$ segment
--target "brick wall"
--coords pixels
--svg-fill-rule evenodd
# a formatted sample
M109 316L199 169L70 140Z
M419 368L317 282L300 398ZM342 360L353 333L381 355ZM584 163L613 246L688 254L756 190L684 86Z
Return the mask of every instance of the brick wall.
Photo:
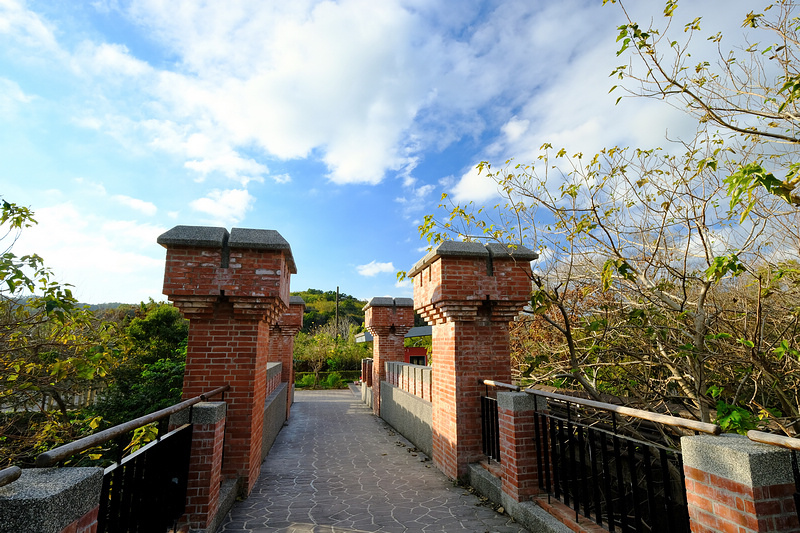
M413 303L412 299L402 298L395 299L384 297L374 298L364 307L365 315L365 326L373 336L373 354L372 381L374 393L373 398L373 411L376 415L380 415L380 385L386 378L385 362L390 361L404 361L404 337L414 324Z
M229 384L230 388L225 397L228 407L223 476L243 478L243 494L248 495L259 475L262 442L263 408L267 388L266 365L270 360L270 330L289 308L289 276L296 271L289 246L278 233L271 230L233 229L230 234L223 228L178 226L159 237L158 242L167 249L164 284L164 293L190 321L186 368L183 390L184 398L193 397L218 386Z
M433 462L450 478L465 477L469 464L482 458L480 397L483 390L482 381L486 379L509 382L511 378L508 325L528 301L531 293L530 261L538 255L521 247L511 253L507 248L497 245L484 246L478 243L444 242L431 252L408 272L413 280L415 309L432 327L432 365L435 370L432 388L433 420Z
M386 382L427 401L431 401L432 367L416 365L394 361L390 361L386 363Z
M62 529L61 533L97 533L98 521L99 505L92 510L80 518L76 520Z

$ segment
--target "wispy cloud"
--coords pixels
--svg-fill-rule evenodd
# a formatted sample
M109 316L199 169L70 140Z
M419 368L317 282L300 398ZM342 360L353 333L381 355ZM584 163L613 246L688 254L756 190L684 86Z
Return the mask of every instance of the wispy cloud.
M391 273L395 272L395 268L392 262L378 262L373 260L372 262L364 265L360 265L356 267L357 271L361 276L372 277L382 273Z
M251 208L255 199L248 191L243 189L221 190L214 189L206 197L195 200L190 203L191 208L207 215L215 222L223 225L234 224L240 222Z

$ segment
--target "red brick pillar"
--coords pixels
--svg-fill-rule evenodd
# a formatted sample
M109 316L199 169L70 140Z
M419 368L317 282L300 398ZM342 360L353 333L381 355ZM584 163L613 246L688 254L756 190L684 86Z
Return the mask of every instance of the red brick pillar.
M191 530L214 530L224 516L219 516L220 488L222 480L222 462L225 430L226 402L202 402L195 405L189 410L185 410L173 416L170 421L172 425L180 425L189 422L193 423L191 452L185 514L180 524L189 525Z
M542 411L546 410L546 402L543 398L522 392L497 392L500 445L500 465L502 473L501 490L517 502L528 501L539 492L539 477L535 436L535 414L537 410Z
M288 310L279 317L278 321L273 327L270 334L270 354L271 362L281 362L281 381L287 383L287 420L293 400L294 378L293 352L296 334L302 329L305 304L302 298L298 296L291 296Z
M450 478L464 477L469 464L482 459L480 397L484 389L482 381L486 379L509 382L511 378L508 324L529 301L531 290L531 261L539 255L522 247L512 250L501 245L447 241L438 246L408 272L413 279L415 309L433 327L432 346L433 462Z
M163 292L181 311L190 322L186 367L183 388L183 398L190 398L222 385L229 384L231 389L224 396L228 405L226 429L224 476L242 478L242 495L248 495L258 477L260 466L267 363L269 359L269 328L288 307L290 274L296 271L289 244L276 231L233 228L230 234L223 228L177 226L158 238L158 242L167 249Z
M385 362L390 361L404 361L404 336L413 326L414 321L413 300L408 298L375 297L371 299L364 308L365 314L365 326L373 336L373 363L372 367L373 401L373 412L380 417L380 391L381 383L386 377Z
M795 489L791 463L791 452L782 448L756 443L741 435L724 434L720 436L701 435L681 438L681 445L686 483L686 493L692 533L724 531L734 531L738 533L772 532L791 533L800 532L793 496Z

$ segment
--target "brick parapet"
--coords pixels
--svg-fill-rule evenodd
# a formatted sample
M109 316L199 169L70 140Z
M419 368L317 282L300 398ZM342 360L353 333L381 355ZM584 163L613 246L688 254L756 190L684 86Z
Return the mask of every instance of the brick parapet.
M186 507L181 523L188 525L191 530L205 530L216 521L220 503L220 488L222 480L222 463L224 444L227 404L223 402L201 402L192 407L191 414L193 425ZM189 410L182 412L171 420L172 424L188 422Z
M269 384L265 367L270 360L270 329L290 309L290 276L296 269L289 244L275 231L234 228L229 234L226 229L191 226L178 226L158 237L158 242L167 249L164 285L164 293L190 321L183 392L184 398L195 396L220 385L231 385L226 397L228 408L223 477L243 478L242 489L246 496L259 476L263 422L263 404Z
M408 272L413 281L415 310L433 327L432 358L435 373L432 388L433 418L433 461L449 478L465 477L469 464L482 458L480 397L483 391L482 380L488 379L510 383L511 375L508 324L529 301L531 289L531 272L530 261L539 256L528 249L475 243L445 242L438 246Z
M779 448L755 443L742 435L703 436L681 438L686 484L686 493L692 531L696 533L710 531L734 531L738 533L767 532L799 532L800 528L793 498L795 488L792 473L790 452Z
M373 395L373 411L376 415L380 415L380 385L386 378L385 362L390 361L404 361L404 336L413 327L414 317L413 300L406 298L395 298L382 297L371 299L364 308L365 314L365 327L373 336L373 372L372 381L374 390L379 392Z

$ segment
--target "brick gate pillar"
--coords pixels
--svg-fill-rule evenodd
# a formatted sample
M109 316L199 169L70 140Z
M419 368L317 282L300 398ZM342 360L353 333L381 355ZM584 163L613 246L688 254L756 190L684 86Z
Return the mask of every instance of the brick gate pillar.
M380 387L386 376L385 365L387 361L404 361L404 336L412 328L414 323L413 300L408 298L375 297L371 299L364 308L365 314L365 326L373 336L373 374L372 378L373 390L373 412L380 417Z
M305 306L303 299L298 296L290 296L290 303L287 311L280 315L277 322L272 328L270 334L270 356L271 362L281 362L281 381L287 383L287 420L289 417L290 409L293 402L294 380L293 350L297 333L302 329Z
M167 249L163 292L190 322L183 396L189 398L228 383L231 389L225 394L227 413L223 476L242 478L241 495L248 495L258 477L260 465L266 380L266 365L269 359L269 329L288 308L290 277L296 270L289 245L276 231L234 228L229 234L225 228L189 226L177 226L158 237L158 243Z
M412 268L408 274L413 280L415 309L432 327L432 346L433 462L450 478L460 478L466 475L468 465L482 458L480 397L484 389L482 381L486 379L510 382L511 376L508 325L529 301L531 290L531 272L530 261L539 257L536 253L521 246L513 250L502 245L447 241L440 244Z

